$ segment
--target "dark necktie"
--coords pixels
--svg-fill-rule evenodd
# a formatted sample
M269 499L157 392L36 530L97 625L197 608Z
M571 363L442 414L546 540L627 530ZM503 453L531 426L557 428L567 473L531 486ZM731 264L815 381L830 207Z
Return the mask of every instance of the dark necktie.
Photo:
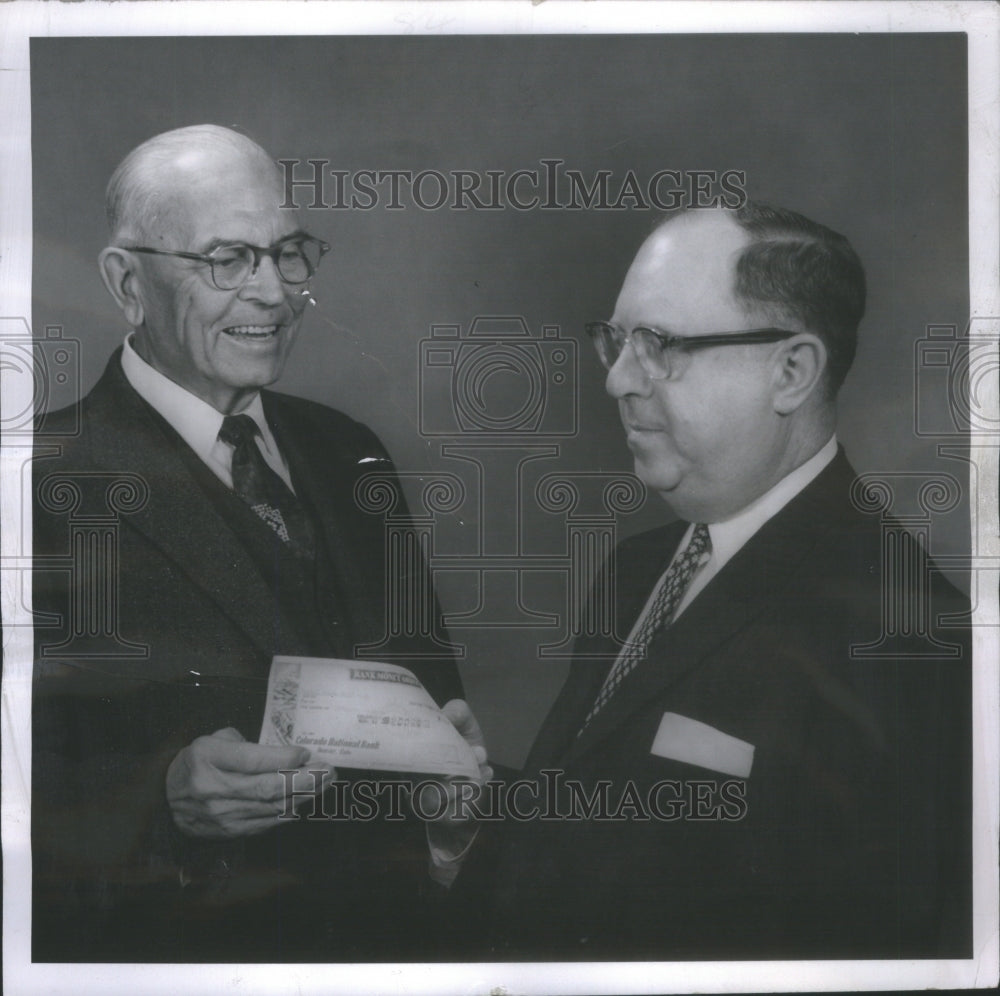
M599 692L594 705L583 722L581 732L610 699L623 681L646 656L649 645L657 631L670 625L675 612L697 571L711 554L711 542L706 524L697 524L686 548L673 562L662 578L649 610L633 641L628 644L615 662Z
M245 414L225 416L218 437L221 441L233 447L231 470L234 491L297 555L309 555L313 548L311 531L297 498L283 480L266 462L256 442L260 429L252 417Z

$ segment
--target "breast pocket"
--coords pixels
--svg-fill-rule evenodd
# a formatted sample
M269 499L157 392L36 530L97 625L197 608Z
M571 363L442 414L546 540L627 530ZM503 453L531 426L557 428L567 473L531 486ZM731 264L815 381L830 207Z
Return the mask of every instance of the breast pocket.
M662 717L650 750L652 755L693 765L715 772L738 778L749 778L752 769L755 749L754 745L699 721L675 713L665 712Z

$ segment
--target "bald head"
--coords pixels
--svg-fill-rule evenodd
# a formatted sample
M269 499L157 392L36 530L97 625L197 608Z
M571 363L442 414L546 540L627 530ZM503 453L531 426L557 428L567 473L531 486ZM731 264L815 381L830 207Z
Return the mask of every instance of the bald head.
M720 209L679 213L658 227L641 246L627 274L621 293L635 313L624 327L641 324L640 317L656 313L666 302L672 308L670 333L711 332L743 327L741 302L737 301L733 278L736 261L750 241L749 236L737 225L730 212Z
M178 209L192 191L225 177L234 185L250 178L258 182L273 182L279 201L281 180L277 166L264 149L247 137L228 128L207 124L180 128L154 136L131 151L115 170L106 190L106 211L113 243L151 241L159 230L177 227Z
M301 284L282 271L282 256L309 241L294 211L282 210L282 180L275 164L258 144L229 129L205 125L161 133L138 147L119 166L109 183L107 205L113 240L99 255L102 279L134 331L130 342L142 361L222 413L241 411L261 388L280 376L298 330L305 301ZM217 268L235 260L247 261L247 249L254 253L240 280L218 279ZM227 246L227 256L211 255Z

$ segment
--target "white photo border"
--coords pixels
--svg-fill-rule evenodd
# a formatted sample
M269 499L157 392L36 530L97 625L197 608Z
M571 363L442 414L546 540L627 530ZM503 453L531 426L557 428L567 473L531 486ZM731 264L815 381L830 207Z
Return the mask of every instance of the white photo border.
M1000 686L996 569L980 583L995 599L976 608L974 711L974 957L968 960L703 963L274 965L59 965L30 963L30 744L31 632L18 579L31 552L17 549L18 537L30 522L30 497L18 484L30 448L7 439L2 449L2 494L4 658L3 713L4 980L8 992L188 993L233 991L244 996L260 993L619 993L951 988L994 986L998 977L998 888L996 871L998 818L998 690ZM30 316L32 249L29 41L33 37L195 35L445 34L807 32L965 32L968 36L970 315L991 320L988 333L996 337L1000 313L1000 173L996 154L1000 125L1000 9L994 3L788 2L577 2L570 0L491 2L313 2L252 0L109 3L92 0L71 4L18 0L0 6L0 107L4 116L0 149L0 298L3 316ZM978 495L971 508L973 535L991 565L999 558L996 446L979 448ZM32 398L31 377L4 377L3 414L20 411ZM999 422L996 378L987 378L978 402L981 422Z

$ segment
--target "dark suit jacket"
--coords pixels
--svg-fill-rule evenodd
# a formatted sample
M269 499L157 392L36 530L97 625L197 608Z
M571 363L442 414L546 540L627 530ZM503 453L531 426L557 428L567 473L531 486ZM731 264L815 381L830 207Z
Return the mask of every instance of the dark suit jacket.
M220 486L175 432L130 388L116 352L100 381L77 409L46 417L47 435L34 465L36 658L33 712L34 957L38 960L358 960L415 956L414 911L426 871L427 851L422 825L298 821L253 838L219 844L189 840L174 829L163 794L165 772L175 753L198 736L231 725L254 742L259 734L270 659L274 653L352 656L356 644L378 642L386 632L386 544L383 517L359 511L354 499L355 483L364 472L393 470L377 438L365 427L322 405L264 391L264 411L290 467L297 496L313 517L328 563L312 607L284 588L283 575L270 582L242 536L261 526L252 513ZM393 649L424 652L424 660L408 663L439 703L462 693L454 660L428 637ZM117 533L117 565L86 573L82 553L69 544L101 533L102 524ZM108 484L125 473L139 496L131 507L128 485L116 492L121 515L109 515ZM95 564L105 540L88 539ZM80 434L52 437L62 424L68 433L79 422Z
M676 959L715 958L968 956L970 865L970 650L967 630L934 631L947 649L897 631L920 628L920 620L890 616L883 626L882 528L878 516L860 514L848 498L854 474L842 455L755 535L649 649L648 661L637 668L578 738L578 733L618 647L609 639L581 640L571 672L529 755L527 773L556 769L588 796L605 780L611 800L604 818L511 821L495 880L493 956L520 958ZM754 746L752 769L746 779L650 752L664 713L678 714ZM681 539L684 522L627 540L616 553L618 631L626 635ZM968 605L933 574L932 612L961 612ZM887 658L852 659L851 646L876 643L885 631ZM897 578L909 599L926 576L910 567ZM902 540L901 556L917 557L915 543ZM655 811L641 818L656 784ZM572 811L565 792L558 811Z

